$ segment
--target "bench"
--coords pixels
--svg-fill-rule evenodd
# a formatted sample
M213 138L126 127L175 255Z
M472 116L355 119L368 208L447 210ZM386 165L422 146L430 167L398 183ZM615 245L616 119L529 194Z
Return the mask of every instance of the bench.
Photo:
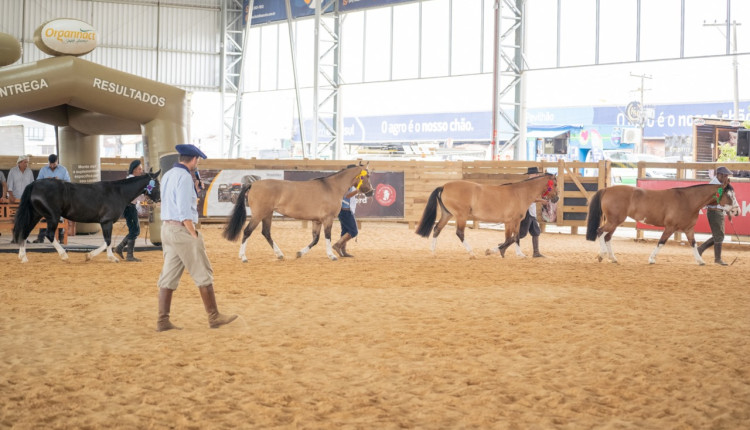
M15 214L18 208L18 203L0 203L0 227L4 227L9 226L9 228L3 228L3 230L7 230L9 234L12 232ZM64 228L69 224L64 218L62 223L58 224L56 235L59 239L61 231L63 238L61 242L63 245L67 244L68 238L68 229ZM35 235L36 228L46 228L46 222L43 218L34 228L29 238Z

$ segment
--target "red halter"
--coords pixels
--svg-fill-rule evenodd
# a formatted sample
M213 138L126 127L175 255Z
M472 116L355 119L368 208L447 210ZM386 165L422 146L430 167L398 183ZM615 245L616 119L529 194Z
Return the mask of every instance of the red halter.
M554 185L554 181L552 180L548 180L547 186L547 190L543 193L541 197L543 198L547 196L553 189Z

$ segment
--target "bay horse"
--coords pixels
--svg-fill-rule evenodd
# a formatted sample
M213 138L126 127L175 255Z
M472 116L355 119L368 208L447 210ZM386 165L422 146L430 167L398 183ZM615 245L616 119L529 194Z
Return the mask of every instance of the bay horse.
M121 216L126 206L139 195L144 194L156 203L160 200L160 187L158 179L160 171L130 178L114 181L102 181L88 184L74 183L51 178L34 181L25 188L15 217L13 235L15 243L20 243L19 258L22 263L27 263L26 248L26 240L32 230L42 218L46 219L47 225L45 237L51 242L63 261L68 261L67 252L59 243L55 234L60 217L77 222L100 223L105 243L85 256L87 262L106 249L108 261L118 262L111 248L111 236L113 225Z
M475 258L472 248L466 240L464 234L466 223L469 217L479 221L505 223L505 242L495 248L485 251L487 255L498 252L504 257L506 249L512 244L517 242L520 224L523 219L530 204L540 198L556 203L558 199L556 175L545 173L539 176L514 183L498 185L486 185L464 180L452 181L432 191L415 233L426 238L433 231L431 249L434 254L436 248L437 238L450 219L456 216L456 234L472 258ZM435 225L438 203L441 208L441 217ZM520 247L516 249L520 256Z
M242 241L239 251L239 258L244 262L248 261L245 253L247 240L258 225L262 223L262 234L274 251L278 259L284 259L284 255L271 236L271 225L274 211L291 218L313 221L312 234L312 242L296 254L299 259L318 243L322 225L326 241L326 253L333 262L338 259L333 253L331 242L331 231L333 222L340 211L342 199L351 186L356 186L364 195L371 196L375 193L370 181L370 174L366 165L358 165L352 165L328 176L304 181L295 181L271 179L263 179L244 185L238 197L229 220L222 234L224 238L230 241L236 240L247 218L246 205L250 207L251 216L244 230Z
M624 185L613 186L599 190L590 201L587 225L586 239L594 242L598 237L600 242L599 262L607 255L612 263L618 263L612 250L611 239L615 229L629 217L637 221L659 227L664 227L664 231L649 258L649 263L654 264L657 255L672 234L678 231L685 233L692 248L696 262L700 265L705 264L698 251L694 235L694 227L697 221L700 209L708 204L714 203L723 207L728 212L738 213L739 209L734 190L728 183L726 187L718 184L699 184L697 185L660 190L651 190ZM601 226L602 214L606 222Z

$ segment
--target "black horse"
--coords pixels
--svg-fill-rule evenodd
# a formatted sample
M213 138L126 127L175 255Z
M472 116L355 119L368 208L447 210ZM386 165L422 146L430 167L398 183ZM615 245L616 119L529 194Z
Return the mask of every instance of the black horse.
M111 249L111 238L113 223L119 219L127 204L143 193L156 203L160 200L159 171L117 181L104 181L88 184L77 184L50 178L34 181L25 188L15 217L13 235L14 243L20 243L19 258L23 264L28 262L25 249L27 236L43 217L47 222L46 237L53 245L64 262L68 260L67 253L57 240L55 233L61 216L71 221L87 223L100 223L105 241L104 244L86 255L87 262L106 249L108 258L111 262L118 262Z

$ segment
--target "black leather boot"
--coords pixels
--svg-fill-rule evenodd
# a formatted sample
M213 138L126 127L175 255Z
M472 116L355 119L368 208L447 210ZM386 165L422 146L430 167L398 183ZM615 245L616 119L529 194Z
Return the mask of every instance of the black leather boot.
M126 235L120 243L120 244L116 246L114 251L120 258L121 259L125 259L125 255L124 257L123 252L125 245L126 245L128 240L127 236Z
M135 240L133 239L129 239L127 243L127 254L126 261L131 262L140 262L141 260L133 256Z
M223 325L229 324L237 318L237 315L223 315L218 312L214 291L212 285L207 285L209 286L199 288L204 307L208 315L208 319L210 328L217 328Z
M157 325L156 331L159 332L174 329L181 330L181 327L174 326L169 319L173 290L165 288L159 288L159 303Z
M728 264L723 261L721 257L722 249L722 244L720 243L715 243L714 246L715 264L723 266L728 266Z
M698 249L699 255L702 255L704 251L713 245L714 245L714 238L710 238L707 240L702 244L698 246Z
M46 228L43 228L39 231L37 239L32 243L44 243L44 239L46 234Z

